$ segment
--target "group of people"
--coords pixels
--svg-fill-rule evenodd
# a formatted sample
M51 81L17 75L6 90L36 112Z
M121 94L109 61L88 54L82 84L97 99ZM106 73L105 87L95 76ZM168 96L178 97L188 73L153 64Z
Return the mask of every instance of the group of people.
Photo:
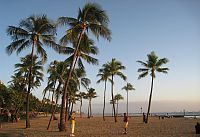
M3 110L0 115L1 119L1 122L18 122L19 121L19 117L17 112L14 110L10 110L10 111L6 109L7 110Z
M71 127L71 132L70 136L75 136L74 132L75 130L76 116L75 118L76 113L74 111L70 116L69 118ZM128 117L125 112L124 114L123 120L124 124L124 129L123 134L127 134L128 122Z
M0 128L2 128L2 123L5 122L10 122L15 123L13 122L18 122L20 118L19 117L17 112L13 110L8 111L10 110L7 109L3 110L4 109L1 109L0 114Z

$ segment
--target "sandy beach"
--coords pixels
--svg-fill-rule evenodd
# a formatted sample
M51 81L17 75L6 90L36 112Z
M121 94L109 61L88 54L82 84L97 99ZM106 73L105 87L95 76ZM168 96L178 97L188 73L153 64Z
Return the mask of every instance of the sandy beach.
M196 137L200 136L195 134L195 129L194 127L197 121L200 121L199 119L174 118L166 118L160 121L158 117L150 117L148 124L142 123L142 117L131 117L129 120L128 134L126 135L123 134L123 122L122 117L118 117L118 121L119 122L115 123L112 117L106 117L106 121L102 121L102 117L94 117L90 119L86 118L87 117L81 118L77 117L76 124L76 128L75 133L77 137L119 137L123 136L132 137L156 137L154 136L163 137L165 136L170 137ZM49 117L42 117L38 118L31 119L31 129L25 129L25 121L21 120L20 122L16 123L4 123L2 129L0 129L0 137L8 137L6 136L15 137L24 137L22 136L31 137L46 137L69 136L70 133L69 130L66 132L59 132L57 128L57 120L53 121L51 126L49 130L46 130Z

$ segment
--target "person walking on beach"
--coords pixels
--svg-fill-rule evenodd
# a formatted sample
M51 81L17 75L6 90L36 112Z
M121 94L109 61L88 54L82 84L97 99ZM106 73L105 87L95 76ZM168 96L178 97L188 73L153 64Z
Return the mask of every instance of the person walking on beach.
M74 135L75 125L76 118L75 115L76 113L74 111L71 115L70 120L71 128L71 132L70 136L76 136Z
M143 113L143 123L145 123L146 119L145 113Z
M126 113L124 113L124 120L123 118L124 126L124 130L123 134L127 134L128 122L128 115L127 117Z

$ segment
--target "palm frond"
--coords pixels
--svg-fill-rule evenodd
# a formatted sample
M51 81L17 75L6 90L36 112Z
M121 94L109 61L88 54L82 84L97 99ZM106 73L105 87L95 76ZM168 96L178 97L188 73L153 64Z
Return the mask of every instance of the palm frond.
M144 77L148 75L149 72L147 71L148 72L144 72L139 75L138 79L144 78Z
M101 36L109 41L111 41L112 37L111 39L111 31L106 27L102 25L96 24L90 24L89 27L91 31L98 40L100 35Z
M120 77L124 80L128 79L127 78L122 72L117 72L116 75Z
M168 73L169 69L170 68L157 68L156 71L164 73Z
M148 67L148 64L142 61L136 61L139 63L143 66L146 67Z
M19 48L17 50L17 54L18 54L23 50L29 47L31 44L29 40L26 41L22 43L21 44Z
M95 65L98 65L98 59L92 57L86 54L81 54L81 58L85 60L87 63Z
M156 64L157 67L159 67L163 65L164 64L168 63L170 61L166 58L161 58L163 59L159 59Z
M59 17L57 20L56 24L58 25L56 26L61 26L70 25L71 26L73 24L78 22L79 21L75 18L67 17Z
M147 68L140 68L139 67L138 72L145 72L150 70Z
M25 42L25 39L21 39L17 41L13 41L10 45L6 47L6 51L8 55L11 55L13 52L14 51L18 49L21 45L22 44Z
M37 45L36 49L37 47L37 53L40 55L42 59L42 63L45 63L47 59L47 55L46 51L42 48L42 43L40 42L38 42Z

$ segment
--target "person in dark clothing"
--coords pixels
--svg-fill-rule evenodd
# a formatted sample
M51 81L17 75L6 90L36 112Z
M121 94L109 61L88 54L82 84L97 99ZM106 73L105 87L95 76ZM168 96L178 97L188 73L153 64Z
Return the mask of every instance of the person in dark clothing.
M145 118L145 113L143 113L143 122L145 122L146 116Z
M123 117L124 127L124 132L122 133L127 134L128 122L128 115L127 117L126 113L124 113L124 119Z

